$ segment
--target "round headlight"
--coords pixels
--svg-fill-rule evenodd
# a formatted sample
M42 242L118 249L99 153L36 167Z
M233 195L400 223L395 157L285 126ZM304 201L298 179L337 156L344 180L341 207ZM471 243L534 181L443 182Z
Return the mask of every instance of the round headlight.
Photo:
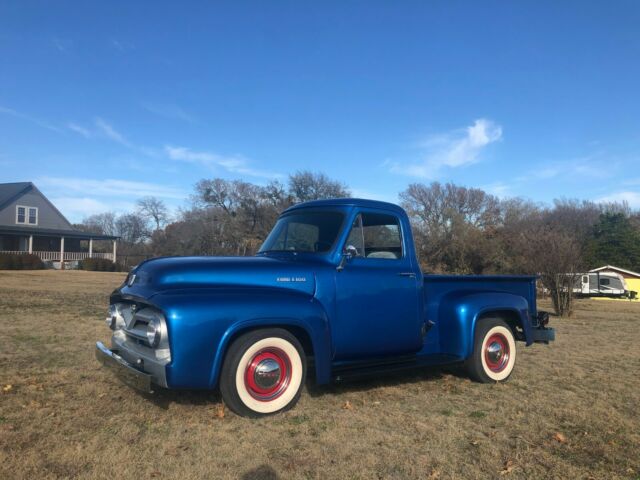
M155 318L150 320L147 326L147 340L149 345L153 348L157 347L159 345L161 338L161 321Z

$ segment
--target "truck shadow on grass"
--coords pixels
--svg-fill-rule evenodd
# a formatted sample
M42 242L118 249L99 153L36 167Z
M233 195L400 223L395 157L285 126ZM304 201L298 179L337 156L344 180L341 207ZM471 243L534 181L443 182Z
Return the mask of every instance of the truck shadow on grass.
M418 367L391 373L391 372L376 376L364 376L345 380L327 385L316 385L314 375L309 375L306 382L306 392L313 398L319 398L328 395L334 395L353 392L365 392L386 387L407 386L419 383L441 381L447 376L452 376L460 378L468 378L462 367L449 365L444 367ZM210 406L223 401L218 390L171 390L159 388L152 394L137 393L158 407L167 410L171 404L190 406Z
M211 406L217 403L221 403L222 399L219 390L171 390L162 388L158 388L153 394L148 394L140 392L135 392L161 409L168 410L171 404L190 406L200 406L204 407Z
M321 397L325 395L331 395L355 392L353 393L365 392L379 388L403 386L409 386L417 383L442 381L447 376L452 376L460 378L469 378L460 366L453 365L446 366L418 367L409 368L398 371L379 374L365 375L346 379L326 385L316 385L313 377L308 379L306 385L308 394L312 397Z
M250 470L243 474L240 478L243 480L277 480L280 478L276 472L273 468L267 465L263 465L251 470Z

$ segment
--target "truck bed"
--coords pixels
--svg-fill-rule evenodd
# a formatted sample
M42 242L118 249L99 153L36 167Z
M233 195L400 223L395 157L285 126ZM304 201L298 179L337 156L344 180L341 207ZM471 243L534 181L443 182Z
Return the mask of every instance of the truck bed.
M424 292L426 305L438 305L444 297L453 294L459 296L472 293L491 292L509 293L524 297L529 303L531 317L535 318L537 313L536 304L536 276L528 275L447 275L423 274L425 287Z

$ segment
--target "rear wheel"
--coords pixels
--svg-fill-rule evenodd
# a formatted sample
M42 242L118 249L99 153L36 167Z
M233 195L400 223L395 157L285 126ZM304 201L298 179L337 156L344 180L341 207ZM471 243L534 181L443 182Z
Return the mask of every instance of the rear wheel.
M297 338L286 330L273 328L253 331L241 336L233 342L228 351L223 364L220 381L221 394L227 406L233 411L241 416L258 417L283 411L292 407L299 399L306 376L306 359L303 348Z
M515 339L512 331L504 320L497 318L484 318L477 324L475 333L473 354L465 361L465 366L471 378L482 383L505 381L509 378L515 365L516 357L516 350Z

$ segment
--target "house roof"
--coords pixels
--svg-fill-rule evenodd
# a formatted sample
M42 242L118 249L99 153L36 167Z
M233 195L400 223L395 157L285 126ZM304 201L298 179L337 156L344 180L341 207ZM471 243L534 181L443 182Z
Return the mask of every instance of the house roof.
M16 182L14 183L0 183L0 209L4 207L4 206L20 196L24 191L33 186L32 182Z
M640 278L640 273L624 269L619 267L608 265L600 267L590 270L590 272L599 272L603 271L610 270L616 271L627 275L632 276L639 278Z
M90 239L99 240L115 240L121 238L117 236L104 235L85 232L78 230L48 229L24 226L0 226L0 234L36 235L37 236L53 236L57 237L62 236L66 238Z

